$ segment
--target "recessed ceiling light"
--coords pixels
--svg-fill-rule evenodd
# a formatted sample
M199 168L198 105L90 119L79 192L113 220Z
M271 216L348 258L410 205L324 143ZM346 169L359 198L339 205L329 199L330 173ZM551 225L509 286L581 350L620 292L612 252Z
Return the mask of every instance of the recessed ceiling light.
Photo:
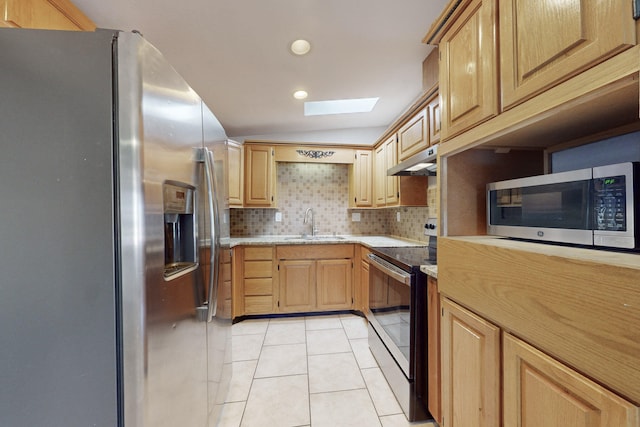
M299 100L306 99L308 95L309 94L305 91L303 90L299 90L295 92L294 91L293 97Z
M309 52L311 48L311 47L310 43L306 40L302 39L297 39L299 40L296 40L292 43L290 48L293 53L297 55L303 55Z
M371 112L376 104L379 98L374 98L347 99L337 100L320 101L312 102L305 102L304 107L304 115L307 116L320 115L341 114L356 113Z

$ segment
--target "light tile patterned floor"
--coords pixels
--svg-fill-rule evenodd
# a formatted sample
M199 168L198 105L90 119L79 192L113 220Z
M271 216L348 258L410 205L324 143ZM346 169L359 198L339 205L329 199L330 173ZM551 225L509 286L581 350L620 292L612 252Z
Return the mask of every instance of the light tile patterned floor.
M230 391L222 414L221 427L437 427L435 423L408 423L403 413L368 347L366 319L353 315L332 315L271 319L247 320L233 325L233 378Z

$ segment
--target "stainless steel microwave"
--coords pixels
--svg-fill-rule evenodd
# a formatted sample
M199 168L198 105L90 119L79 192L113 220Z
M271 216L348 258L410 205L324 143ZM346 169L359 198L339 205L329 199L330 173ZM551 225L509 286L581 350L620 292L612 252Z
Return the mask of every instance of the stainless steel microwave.
M524 239L617 248L640 249L639 207L640 162L628 162L617 164L496 182L487 185L487 234Z

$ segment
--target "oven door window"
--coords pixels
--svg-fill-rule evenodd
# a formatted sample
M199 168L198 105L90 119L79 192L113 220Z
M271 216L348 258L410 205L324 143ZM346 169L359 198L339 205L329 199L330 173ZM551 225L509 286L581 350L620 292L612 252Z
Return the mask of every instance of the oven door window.
M410 304L411 298L411 286L396 280L374 267L370 271L370 282L369 305L370 313L377 324L375 328L385 344L397 359L397 349L405 361L396 360L401 365L408 366L410 358L411 332L410 318L411 314ZM409 378L409 372L405 372Z

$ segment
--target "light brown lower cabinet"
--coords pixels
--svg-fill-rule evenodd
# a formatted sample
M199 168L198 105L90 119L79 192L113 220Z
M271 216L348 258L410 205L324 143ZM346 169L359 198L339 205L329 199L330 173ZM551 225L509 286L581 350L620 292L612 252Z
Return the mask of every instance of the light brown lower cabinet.
M440 329L440 300L437 283L437 279L430 276L427 279L428 331L428 400L428 408L435 421L439 423L442 423L441 406L441 365L440 342L441 338Z
M273 256L274 250L273 246L248 246L234 248L233 270L234 284L233 316L265 314L272 313L274 309L273 284Z
M354 292L355 302L354 300L355 309L366 315L369 305L369 278L370 280L368 255L371 251L363 246L360 246L360 260L359 281L356 285Z
M639 409L635 406L512 335L504 332L503 341L503 384L504 425L517 427L536 426L565 427L637 427L639 423Z
M441 324L442 342L442 417L441 426L450 427L500 427L500 329L496 326L447 299L441 298L442 312Z
M305 312L310 311L315 308L316 304L315 279L316 262L312 260L282 260L278 263L279 277L279 298L277 304L279 312Z
M340 259L320 260L316 261L316 298L317 308L321 310L340 310L353 308L353 291L352 287L353 265L353 259L349 258L347 259Z
M501 331L499 327L446 298L441 298L442 413L440 427L466 427L470 426L499 427L640 427L640 408L513 335Z
M278 273L278 289L277 312L289 313L294 312L306 312L340 310L346 310L354 308L353 291L353 266L354 248L352 244L346 245L309 245L277 246L276 252Z

